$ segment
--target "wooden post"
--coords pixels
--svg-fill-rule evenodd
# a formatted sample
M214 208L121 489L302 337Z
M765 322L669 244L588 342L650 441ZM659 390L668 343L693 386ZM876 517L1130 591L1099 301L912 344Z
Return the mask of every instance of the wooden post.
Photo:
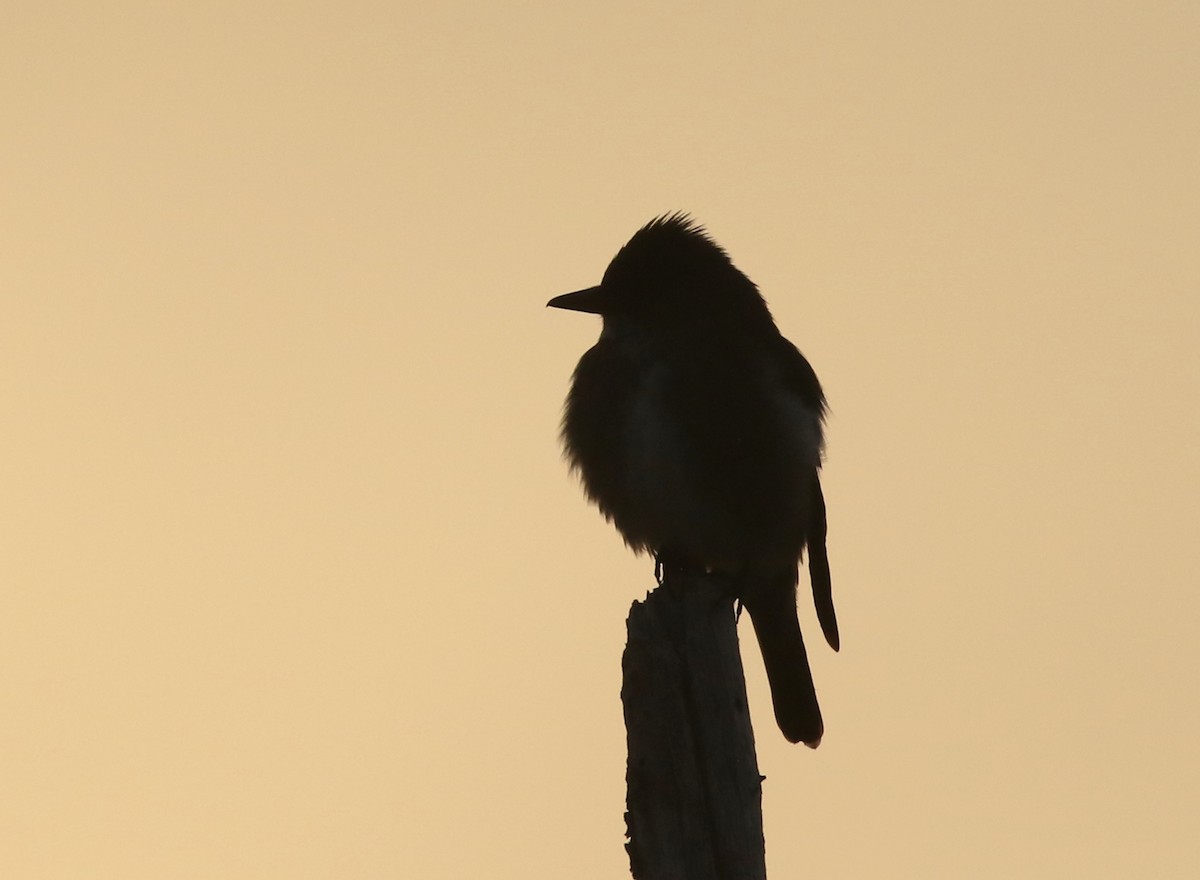
M672 574L642 602L633 602L627 621L628 642L623 657L622 698L627 729L627 845L633 877L641 880L766 880L761 808L761 789L733 609L728 588L713 576Z

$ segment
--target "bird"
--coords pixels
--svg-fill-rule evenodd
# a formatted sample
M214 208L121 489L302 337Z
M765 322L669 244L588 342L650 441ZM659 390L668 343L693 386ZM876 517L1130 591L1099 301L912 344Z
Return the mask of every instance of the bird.
M635 552L652 554L657 570L713 573L730 577L741 605L748 613L762 653L777 723L787 740L817 748L825 731L796 610L799 566L805 553L817 617L826 640L836 652L840 647L827 550L827 515L819 475L824 456L825 394L813 368L799 350L781 334L760 291L698 222L680 212L658 216L637 231L610 261L599 285L554 297L547 306L600 315L603 324L598 342L578 361L564 407L561 434L565 457L589 498Z

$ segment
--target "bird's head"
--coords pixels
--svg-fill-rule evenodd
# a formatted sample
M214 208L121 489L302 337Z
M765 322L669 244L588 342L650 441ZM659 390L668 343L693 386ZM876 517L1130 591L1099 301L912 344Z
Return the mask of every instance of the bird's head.
M639 230L611 261L599 286L554 297L547 306L599 314L608 322L631 323L662 330L710 328L726 333L738 328L772 325L771 314L754 284L735 267L724 250L711 239L704 229L682 213L658 217Z

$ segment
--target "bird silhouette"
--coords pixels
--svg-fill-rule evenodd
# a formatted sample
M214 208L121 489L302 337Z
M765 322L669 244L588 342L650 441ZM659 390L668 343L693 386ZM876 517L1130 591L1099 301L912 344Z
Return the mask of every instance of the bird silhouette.
M788 740L817 747L825 731L796 610L798 567L805 551L818 621L831 648L840 648L826 546L826 508L819 479L826 401L817 376L803 355L780 333L761 294L700 225L679 213L656 218L638 231L610 262L599 285L553 298L548 306L598 314L604 319L600 339L578 362L564 410L562 437L568 461L580 475L586 493L634 551L650 553L665 570L717 572L730 577L753 625L764 661L778 725Z

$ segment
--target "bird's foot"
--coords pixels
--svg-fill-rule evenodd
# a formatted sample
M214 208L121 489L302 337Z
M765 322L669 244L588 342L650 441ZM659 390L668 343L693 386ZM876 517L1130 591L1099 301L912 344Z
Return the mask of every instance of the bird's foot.
M706 568L681 554L668 549L654 552L655 566L654 572L656 580L660 585L671 576L681 577L702 575L706 573Z

